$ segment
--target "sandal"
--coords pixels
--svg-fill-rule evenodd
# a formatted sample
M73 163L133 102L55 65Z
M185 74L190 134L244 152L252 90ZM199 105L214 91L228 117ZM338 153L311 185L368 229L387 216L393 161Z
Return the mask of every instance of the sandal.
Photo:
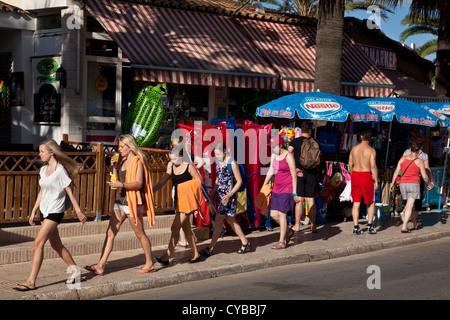
M294 230L291 229L287 232L285 240L286 244L288 244L293 236L294 234Z
M247 241L247 244L241 246L241 247L237 252L238 254L242 254L250 251L250 242Z
M35 290L38 288L36 287L30 287L24 284L19 284L12 288L14 289L14 290L23 292L26 291L30 291Z
M401 233L411 233L411 230L409 228L406 230L401 230Z
M286 243L281 241L278 241L273 247L272 245L272 249L285 249L286 247Z
M103 275L103 272L96 271L98 270L92 265L93 266L85 266L84 268L88 271L93 272L98 275Z
M149 269L145 268L142 268L135 272L138 274L144 274L151 273L156 271L156 269L157 268L153 267Z
M188 260L188 263L192 263L191 264L199 262L202 256L199 254L197 258L195 258Z
M213 251L208 247L206 248L201 250L199 253L205 257L207 257L211 256Z
M167 260L163 260L159 257L156 257L157 262L158 262L163 265L168 266L169 264L169 259Z

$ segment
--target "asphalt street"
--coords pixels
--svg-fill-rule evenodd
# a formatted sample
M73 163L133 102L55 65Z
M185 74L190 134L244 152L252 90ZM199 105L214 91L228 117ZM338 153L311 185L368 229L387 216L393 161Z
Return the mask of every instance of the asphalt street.
M402 247L340 258L309 263L284 266L207 280L199 281L112 297L110 299L155 300L183 300L187 297L191 300L242 300L243 296L247 300L312 300L347 299L356 300L360 299L369 300L378 299L389 300L393 299L397 300L424 299L437 300L450 299L450 275L448 267L450 263L450 237L440 240Z

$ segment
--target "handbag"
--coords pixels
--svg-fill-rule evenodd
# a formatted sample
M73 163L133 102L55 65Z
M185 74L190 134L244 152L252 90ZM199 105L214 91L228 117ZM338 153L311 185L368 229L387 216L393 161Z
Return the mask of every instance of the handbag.
M237 192L237 196L236 203L237 204L236 209L236 214L239 214L244 212L247 211L247 189L243 190L245 191Z

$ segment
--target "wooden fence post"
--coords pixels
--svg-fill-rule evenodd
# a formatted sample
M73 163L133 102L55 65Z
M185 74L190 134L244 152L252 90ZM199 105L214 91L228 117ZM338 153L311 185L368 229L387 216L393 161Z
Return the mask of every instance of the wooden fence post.
M97 174L96 181L96 191L97 189L96 195L95 208L96 216L95 221L101 221L101 217L103 212L103 207L105 192L104 188L105 182L104 184L105 170L105 154L104 149L102 144L97 144L96 161Z

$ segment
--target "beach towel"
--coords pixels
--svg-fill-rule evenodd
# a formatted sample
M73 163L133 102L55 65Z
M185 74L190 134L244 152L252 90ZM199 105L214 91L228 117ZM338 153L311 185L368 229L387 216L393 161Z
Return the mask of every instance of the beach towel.
M193 179L186 182L182 183L177 186L178 190L178 198L177 202L178 206L178 212L189 213L200 209L203 203L202 183L201 180Z
M152 226L155 222L155 215L154 198L152 186L151 176L144 163L143 164L144 172L144 184L141 190L126 189L127 199L130 213L135 219L135 224L137 224L137 205L144 205L144 210L147 214L148 220L149 225ZM139 161L143 161L139 156L135 156L132 160L130 164L127 169L126 178L126 183L136 182L136 178L137 168ZM142 219L142 216L138 218Z
M271 184L267 184L263 186L261 190L256 197L256 205L260 210L262 215L268 215L270 206L272 190L272 187L269 185Z

